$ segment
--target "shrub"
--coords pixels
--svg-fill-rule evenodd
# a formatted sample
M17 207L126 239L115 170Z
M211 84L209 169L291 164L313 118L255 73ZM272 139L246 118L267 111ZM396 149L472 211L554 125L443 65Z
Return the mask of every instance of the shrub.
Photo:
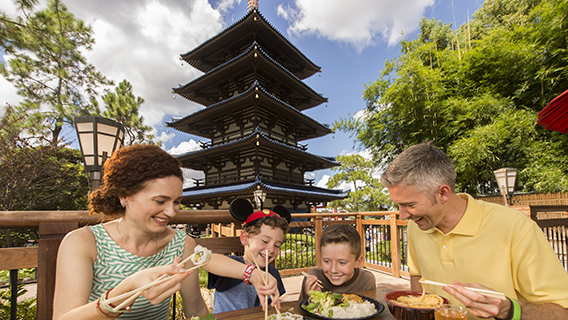
M32 298L26 299L19 302L17 306L17 313L16 320L36 320L37 304L37 297ZM10 319L11 315L11 307L10 303L11 297L11 289L6 289L4 290L0 290L0 319ZM17 296L20 297L27 292L23 284L19 284L18 289Z

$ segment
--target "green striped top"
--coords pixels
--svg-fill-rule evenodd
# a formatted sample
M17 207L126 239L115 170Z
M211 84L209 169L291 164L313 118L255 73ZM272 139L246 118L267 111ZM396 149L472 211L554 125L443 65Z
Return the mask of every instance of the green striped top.
M173 238L163 251L149 257L141 257L133 254L123 249L113 240L109 236L102 224L90 227L95 236L97 249L97 255L96 260L93 265L93 282L89 299L89 302L94 301L99 298L103 293L119 284L122 280L138 271L151 267L167 265L172 264L176 256L182 257L184 249L186 235L183 230L178 230ZM156 305L152 305L145 297L141 296L133 304L131 312L123 313L118 319L160 319L167 320L169 307L170 297Z

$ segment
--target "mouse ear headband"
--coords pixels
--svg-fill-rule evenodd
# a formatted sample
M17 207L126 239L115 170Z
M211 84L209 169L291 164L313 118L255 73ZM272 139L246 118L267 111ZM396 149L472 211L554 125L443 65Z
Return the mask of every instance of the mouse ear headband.
M267 217L275 215L281 218L286 219L290 224L291 220L291 215L289 211L282 205L278 205L274 206L271 210L266 209L260 210L255 212L251 203L247 200L243 198L237 198L231 202L229 210L232 216L236 219L240 221L244 221L242 226L252 223L260 218Z

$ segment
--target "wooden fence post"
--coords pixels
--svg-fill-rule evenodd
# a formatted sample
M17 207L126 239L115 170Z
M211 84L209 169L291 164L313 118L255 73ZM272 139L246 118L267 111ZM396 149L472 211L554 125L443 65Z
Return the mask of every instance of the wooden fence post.
M366 259L366 254L365 250L366 244L365 233L362 221L363 217L359 212L356 216L356 229L360 236L361 242L361 253L363 257L363 261L367 260Z
M316 267L320 267L322 265L321 260L321 253L319 249L320 245L320 240L321 234L323 230L322 215L318 215L314 218L315 222L314 228L315 230L315 241L316 261Z
M37 309L36 320L48 320L52 319L53 309L53 299L55 284L57 253L61 242L64 236L69 232L79 227L78 222L66 222L64 223L39 223L39 230L40 240L39 238L38 261L44 264L39 265L37 271Z
M400 236L397 221L398 221L396 213L390 213L390 221L391 243L391 251L392 271L392 275L396 278L400 278Z

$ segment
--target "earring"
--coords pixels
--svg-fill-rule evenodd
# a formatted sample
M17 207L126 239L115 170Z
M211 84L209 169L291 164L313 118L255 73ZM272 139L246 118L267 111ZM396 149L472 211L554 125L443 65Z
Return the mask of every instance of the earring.
M127 205L127 201L123 201L122 203L121 201L121 206L124 207Z

